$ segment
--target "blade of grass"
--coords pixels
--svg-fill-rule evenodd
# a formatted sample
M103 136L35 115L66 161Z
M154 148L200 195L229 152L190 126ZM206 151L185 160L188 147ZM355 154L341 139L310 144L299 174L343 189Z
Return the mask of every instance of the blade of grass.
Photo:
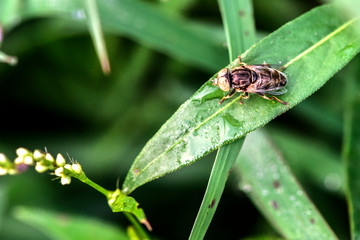
M208 184L202 203L191 232L189 239L203 239L210 224L214 215L222 194L231 169L232 168L243 144L244 138L242 138L220 149L219 150L214 163L210 176Z
M346 195L348 203L351 235L352 239L360 239L360 207L359 203L360 199L360 154L359 150L360 140L360 129L359 124L360 120L359 103L360 105L359 88L360 86L359 81L356 76L359 76L358 66L359 66L360 61L359 57L353 66L356 70L352 69L349 73L345 83L345 103L344 126L343 158L345 166L346 182Z
M242 144L245 138L242 138L219 149L215 160L206 191L193 227L189 239L203 239L215 213L219 201L223 192L230 170L234 164L235 160L241 149ZM236 0L218 0L226 34L227 45L229 46L229 56L230 62L235 56L239 55L248 48L255 42L255 36L254 21L252 13L251 0L244 0L240 1Z
M338 239L297 182L290 170L286 165L278 152L262 130L257 130L247 136L242 150L238 158L235 169L241 182L241 188L252 200L273 226L287 239Z
M285 61L287 67L285 71L289 79L287 87L288 92L281 97L283 101L290 102L288 107L275 102L267 101L254 95L241 106L238 102L240 95L228 100L219 106L219 99L226 94L213 85L211 81L216 75L206 83L187 101L176 112L162 127L147 144L135 160L129 172L123 185L123 191L129 193L141 185L190 164L216 149L244 136L248 133L266 124L277 116L288 110L309 96L317 90L360 51L360 37L353 31L353 27L358 19L354 18L347 20L339 16L336 5L323 5L303 15L261 40L242 55L243 60L248 63L275 62ZM235 61L227 67L231 68L238 65L238 60Z
M230 1L222 0L218 0L218 2L223 18L224 27L228 46L229 48L229 61L232 61L238 56L255 43L256 39L255 32L255 26L253 16L252 1L246 0L236 0Z
M98 11L97 6L97 4L95 0L84 0L85 11L86 15L86 19L90 34L93 40L97 55L101 64L102 70L105 75L107 75L111 73L110 65L106 48L106 45L104 39Z

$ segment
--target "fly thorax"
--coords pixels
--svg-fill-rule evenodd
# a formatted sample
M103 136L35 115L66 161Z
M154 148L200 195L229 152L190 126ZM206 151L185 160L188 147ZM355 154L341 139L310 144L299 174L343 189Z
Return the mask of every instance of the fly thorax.
M251 71L247 69L234 69L231 74L232 76L232 82L233 88L245 88L251 84L253 78L252 75L252 71Z

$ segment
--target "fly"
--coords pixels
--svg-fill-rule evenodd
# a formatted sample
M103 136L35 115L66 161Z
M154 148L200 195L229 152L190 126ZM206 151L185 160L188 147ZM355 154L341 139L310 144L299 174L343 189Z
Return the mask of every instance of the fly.
M240 66L232 69L225 68L220 71L217 76L213 81L213 85L217 85L220 89L229 93L221 99L220 104L225 100L233 96L237 92L245 93L240 96L240 104L242 104L242 98L246 100L249 96L249 93L254 93L260 96L265 99L270 100L274 100L285 105L288 105L288 103L281 100L274 96L269 97L264 94L276 95L280 95L286 93L287 89L283 87L287 84L287 78L285 74L279 70L272 68L269 64L265 63L260 65L247 65L243 62L241 62L241 58L239 55L239 62Z

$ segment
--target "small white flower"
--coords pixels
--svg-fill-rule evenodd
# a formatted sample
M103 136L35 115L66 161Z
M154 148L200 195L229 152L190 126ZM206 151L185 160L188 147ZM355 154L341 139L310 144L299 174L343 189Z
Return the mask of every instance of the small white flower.
M56 158L56 164L57 166L61 166L61 167L65 165L66 163L66 161L62 155L62 154L59 153Z
M66 175L63 175L61 178L61 183L62 185L66 185L71 183L71 177Z

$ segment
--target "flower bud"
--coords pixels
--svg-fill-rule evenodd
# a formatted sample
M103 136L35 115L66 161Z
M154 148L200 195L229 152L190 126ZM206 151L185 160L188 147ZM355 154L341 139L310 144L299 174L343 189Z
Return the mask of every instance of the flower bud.
M48 171L48 167L47 167L43 165L39 162L37 162L35 168L36 171L40 173L42 173L46 171L47 169Z
M51 154L47 153L46 152L45 159L51 162L54 162L54 159Z
M64 168L70 171L72 170L71 167L71 165L69 164L65 164Z
M33 156L35 160L39 160L45 157L45 155L39 150L35 150L33 154Z
M71 177L66 175L65 175L61 177L61 184L63 185L67 185L71 183Z
M3 164L5 164L7 161L7 159L5 155L1 153L0 154L0 165Z
M22 157L17 157L14 161L14 162L16 165L24 163L24 158Z
M24 148L18 148L16 151L17 155L20 157L22 157L28 154L30 154L29 150L28 150Z
M71 167L72 169L75 173L80 174L83 172L82 168L80 164L75 163L74 165L73 163Z
M34 162L32 157L28 156L27 155L24 159L24 163L28 165L32 165Z
M6 175L8 171L6 168L4 168L0 167L0 175Z
M56 168L55 171L55 175L61 177L63 176L64 172L64 168L62 167L58 167L60 168Z
M8 174L12 175L16 175L18 172L17 173L16 169L11 169L13 168L7 170L8 172Z
M59 153L56 158L56 165L61 167L65 165L66 163L66 161L62 155L62 154Z

